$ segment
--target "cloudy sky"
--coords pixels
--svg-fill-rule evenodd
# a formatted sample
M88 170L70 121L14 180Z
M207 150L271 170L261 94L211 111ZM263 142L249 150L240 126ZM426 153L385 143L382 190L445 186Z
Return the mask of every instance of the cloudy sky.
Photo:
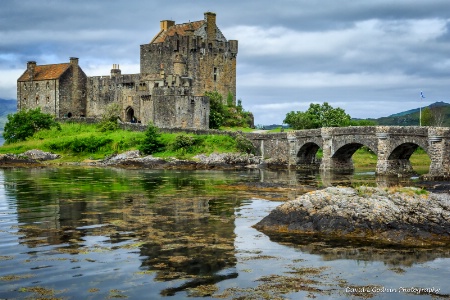
M281 123L288 111L307 110L310 103L329 102L332 106L344 108L353 118L376 118L439 101L450 102L450 1L446 0L280 0L276 1L260 0L173 0L169 1L107 0L2 0L0 12L0 98L16 99L16 80L25 69L27 60L35 60L38 64L67 63L70 56L79 57L81 66L88 76L108 74L112 64L120 64L123 73L139 73L139 45L149 42L159 30L159 20L171 19L179 23L203 19L203 12L212 11L217 14L217 23L226 38L239 40L237 95L242 100L244 108L254 113L256 124ZM426 99L420 100L420 90L424 93Z

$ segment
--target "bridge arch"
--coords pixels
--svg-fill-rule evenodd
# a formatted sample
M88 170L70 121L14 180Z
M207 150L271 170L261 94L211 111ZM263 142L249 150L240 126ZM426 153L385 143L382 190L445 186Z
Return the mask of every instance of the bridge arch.
M308 166L317 165L320 161L316 158L317 153L321 147L316 143L314 142L307 142L301 146L297 153L297 166Z
M410 159L414 152L420 147L424 150L431 159L431 157L427 150L428 150L428 145L423 142L415 140L417 141L404 142L400 142L394 143L393 148L390 152L388 156L386 161L379 163L385 165L389 168L386 168L388 174L394 174L398 176L403 175L407 175L416 173L413 168Z
M352 157L357 150L363 147L366 147L376 155L377 153L377 148L371 143L367 143L367 141L362 142L360 141L354 141L342 145L335 151L331 155L331 167L336 170L347 171L353 170L354 168Z

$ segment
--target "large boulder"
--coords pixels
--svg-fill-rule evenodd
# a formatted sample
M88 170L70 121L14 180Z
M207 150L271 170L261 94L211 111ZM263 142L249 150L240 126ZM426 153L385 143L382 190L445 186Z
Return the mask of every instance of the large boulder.
M389 243L422 245L429 244L450 244L450 195L429 193L423 190L415 188L401 188L385 189L368 187L348 188L329 187L325 189L304 194L295 200L284 203L275 209L254 227L260 230L323 234L341 237L356 237Z
M35 160L40 161L54 160L60 158L60 155L48 152L45 152L41 150L35 149L31 150L28 150L21 155Z

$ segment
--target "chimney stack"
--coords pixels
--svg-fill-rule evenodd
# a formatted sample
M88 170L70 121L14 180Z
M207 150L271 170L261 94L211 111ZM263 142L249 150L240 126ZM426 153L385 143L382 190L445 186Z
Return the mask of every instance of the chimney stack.
M111 77L116 77L121 75L121 71L119 67L119 64L113 64L113 66L111 70Z
M161 23L160 24L161 30L165 31L170 27L175 25L175 21L169 20L163 20L159 22Z
M206 12L204 13L204 17L207 27L206 29L207 33L207 39L210 41L214 41L216 38L216 14L212 12Z
M32 80L34 79L36 63L36 61L28 61L27 64L27 70L29 74L29 79Z
M78 63L79 59L75 57L70 57L70 64L74 66L78 66Z

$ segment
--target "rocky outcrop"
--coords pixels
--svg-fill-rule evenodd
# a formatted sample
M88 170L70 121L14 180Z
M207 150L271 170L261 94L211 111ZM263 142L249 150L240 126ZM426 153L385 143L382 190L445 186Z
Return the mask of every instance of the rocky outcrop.
M33 150L29 150L21 154L0 154L0 166L5 167L22 167L39 166L42 161L54 160L60 157L59 155L34 149Z
M416 188L407 188L385 189L366 187L360 187L356 189L331 187L326 189L305 194L295 200L282 204L275 209L255 226L258 230L279 231L289 231L301 233L315 233L343 237L355 237L379 241L384 243L421 245L430 244L450 244L450 195L429 193Z
M261 164L261 158L253 155L254 154L232 153L213 153L209 155L201 154L193 157L194 160L198 161L198 163L212 167L217 166L227 166L225 165L240 166L255 167Z
M38 161L45 161L52 160L60 158L60 155L48 152L45 152L41 150L35 149L31 150L28 150L21 155Z
M203 154L195 156L192 160L181 160L174 158L164 159L152 157L151 155L142 157L138 149L120 154L112 155L99 163L103 165L129 167L142 167L160 169L206 169L219 168L223 169L245 167L256 167L260 162L260 158L250 154L230 153L226 153L220 154L214 153L208 156Z

